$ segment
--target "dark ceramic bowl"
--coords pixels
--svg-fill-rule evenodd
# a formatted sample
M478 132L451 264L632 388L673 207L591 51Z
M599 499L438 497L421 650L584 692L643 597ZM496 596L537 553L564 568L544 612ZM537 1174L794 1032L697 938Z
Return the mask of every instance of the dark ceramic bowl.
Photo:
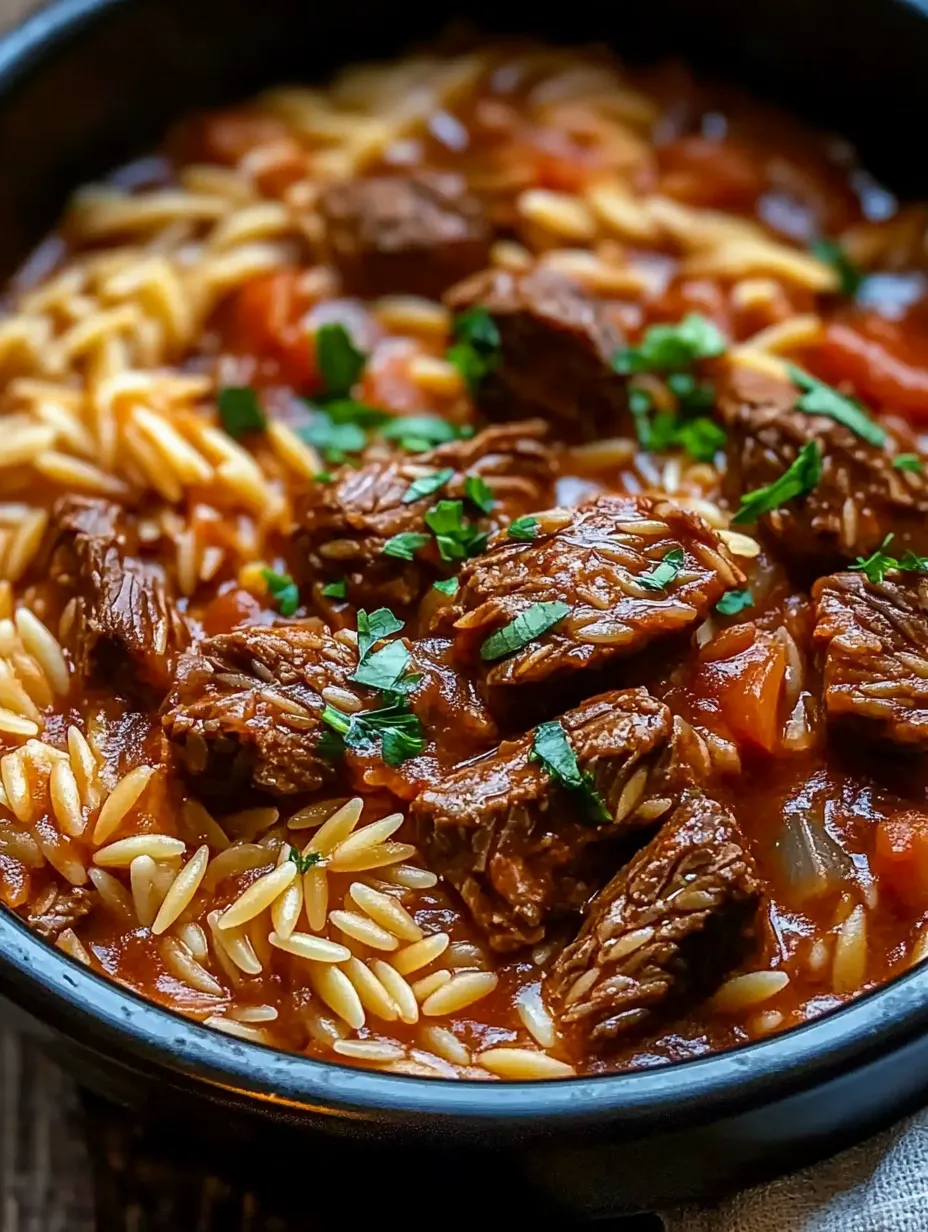
M144 1001L74 964L0 909L0 990L50 1029L49 1038L79 1079L107 1095L144 1107L203 1142L275 1145L316 1197L321 1172L374 1178L349 1187L353 1204L411 1174L419 1201L428 1193L444 1201L448 1225L492 1212L599 1215L715 1193L810 1162L859 1138L917 1105L928 1091L928 966L905 976L837 1012L782 1036L709 1058L644 1072L537 1084L428 1081L345 1068L235 1042ZM392 53L431 34L444 16L404 2L317 5L301 0L60 0L0 43L0 268L7 273L59 210L68 189L153 143L169 122L190 108L241 96L275 80L319 77L346 60ZM857 140L868 163L898 189L926 193L926 164L916 140L928 120L928 18L920 4L888 0L713 0L607 5L576 0L541 30L537 5L483 1L461 7L483 27L571 39L606 38L630 56L679 52Z

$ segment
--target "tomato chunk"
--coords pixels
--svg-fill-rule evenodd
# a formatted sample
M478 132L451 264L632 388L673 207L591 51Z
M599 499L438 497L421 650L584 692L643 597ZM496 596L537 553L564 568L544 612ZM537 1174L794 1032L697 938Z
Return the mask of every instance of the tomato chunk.
M928 907L928 814L912 809L882 821L877 825L872 865L881 886L887 888L906 907L920 912Z
M299 391L310 392L318 383L308 332L302 321L310 304L300 288L300 270L286 269L254 278L242 286L229 305L226 341L232 352L249 354L274 363L282 380Z
M755 155L737 142L712 140L700 135L686 135L658 151L661 174L660 191L664 194L694 206L721 209L748 209L765 189L765 174Z
M840 322L829 325L819 356L820 368L825 379L832 381L848 380L859 395L876 403L879 409L896 411L917 423L928 423L928 367L921 366L902 353L904 343L902 333L887 322L882 322L880 332L884 337L867 336L869 333Z
M780 733L779 704L787 666L786 651L780 642L766 634L758 633L750 646L728 659L718 660L707 666L714 676L722 715L733 736L738 742L772 752L777 748Z

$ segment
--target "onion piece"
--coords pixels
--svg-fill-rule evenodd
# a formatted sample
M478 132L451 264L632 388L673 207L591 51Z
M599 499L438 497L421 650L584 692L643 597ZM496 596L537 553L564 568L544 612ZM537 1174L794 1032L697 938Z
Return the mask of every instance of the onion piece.
M856 880L853 860L828 833L822 821L804 812L788 811L784 815L782 832L777 842L777 848L788 883L799 902L820 898L839 891L845 884Z

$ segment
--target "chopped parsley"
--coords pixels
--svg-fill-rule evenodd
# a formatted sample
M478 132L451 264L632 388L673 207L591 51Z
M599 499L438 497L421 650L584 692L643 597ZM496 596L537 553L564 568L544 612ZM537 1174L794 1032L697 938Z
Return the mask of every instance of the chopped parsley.
M456 595L459 588L459 580L455 577L433 582L433 588L443 594L452 597Z
M421 477L412 482L402 497L402 503L409 504L433 494L448 483L453 477L455 473L453 468L445 468Z
M360 660L359 668L348 678L358 684L384 692L394 692L401 691L401 683L410 663L410 655L406 646L402 641L396 640L388 643L379 650L369 653Z
M364 751L380 743L383 760L389 765L395 767L422 752L425 746L425 737L420 720L411 710L405 696L392 699L386 706L376 710L358 712L348 715L327 704L323 711L322 720L340 739L338 747ZM335 747L335 741L325 741L327 750Z
M544 634L561 621L570 611L570 605L560 601L547 602L536 602L517 616L510 622L489 636L483 643L480 653L483 660L491 662L508 656Z
M468 425L458 426L436 416L424 415L397 416L384 426L381 434L385 439L398 442L402 448L409 452L422 452L435 446L459 439L468 438L474 434L474 429Z
M648 328L637 346L622 348L613 357L612 366L615 371L625 375L643 372L672 372L687 368L697 361L720 356L726 349L726 340L715 324L702 314L690 313L679 323L654 325Z
M823 263L831 267L839 278L839 294L850 299L855 297L864 279L862 272L851 260L842 245L836 241L822 237L813 241L810 247L812 254Z
M866 410L855 400L844 395L795 365L789 363L787 367L790 378L803 392L796 405L798 409L808 414L823 415L839 423L872 445L879 447L885 444L886 432L872 420Z
M611 820L611 816L604 802L594 786L591 773L580 771L575 752L562 723L557 720L540 724L534 731L531 759L541 763L552 779L568 790L578 792L583 802L585 810L591 820L598 822Z
M523 516L513 520L507 528L508 537L518 541L531 541L538 535L539 523L535 517L529 516Z
M685 562L685 554L682 548L674 548L667 552L660 562L656 564L653 568L638 576L636 580L647 589L656 592L664 591L673 580Z
M458 371L473 394L482 381L500 363L501 339L498 327L489 312L481 306L476 306L457 317L454 324L455 343L448 350L447 359Z
M806 494L814 489L822 475L822 453L816 441L809 441L802 448L796 458L783 474L770 484L745 494L732 520L733 524L753 523L762 516L776 509L790 500Z
M267 419L254 389L248 386L228 386L219 390L217 399L221 423L225 431L234 439L239 440L250 432L263 431L267 425Z
M320 484L328 484L333 481L333 477L330 471L320 471L312 476L313 481Z
M463 502L459 500L441 500L425 514L424 521L434 535L441 559L446 562L459 561L478 554L485 549L489 536L463 517Z
M315 335L316 364L323 381L325 399L347 398L363 371L367 357L356 348L345 326L337 321L321 325Z
M324 408L312 408L312 415L309 422L297 428L297 433L301 438L320 452L327 463L338 465L344 463L350 454L357 454L363 451L367 444L367 434L360 425L350 422L336 423Z
M300 600L298 587L289 574L279 573L269 568L263 568L261 572L271 598L275 603L281 615L288 617L293 615L299 607Z
M407 561L413 561L416 552L427 545L430 541L430 536L423 532L402 532L393 536L385 542L382 551L384 555Z
M636 433L641 447L648 452L657 452L672 448L682 448L697 461L711 461L726 442L726 433L720 425L702 412L714 403L714 392L711 385L697 382L691 374L678 372L667 376L667 387L677 400L677 409L657 411L648 392L640 388L632 388L629 392L629 407L635 423Z
M465 495L483 514L489 514L497 503L496 499L491 488L481 476L468 476L465 481Z
M343 578L324 585L321 592L324 597L335 599L345 599L347 596L347 580Z
M895 536L890 532L875 551L868 557L859 557L855 563L848 567L852 570L863 572L871 584L879 584L883 582L886 573L891 570L924 573L928 572L928 557L918 555L910 550L900 558L895 558L886 551Z
M288 859L296 865L299 874L305 874L311 868L322 862L323 857L320 853L311 850L305 853L300 853L297 848L290 846Z
M732 590L726 592L716 605L716 610L720 615L727 616L733 615L753 606L753 599L750 589Z
M892 461L892 468L899 470L920 473L924 472L924 464L921 458L917 455L913 453L902 453L895 456Z
M359 663L363 663L367 658L372 648L378 641L402 630L405 622L397 619L388 608L380 608L369 614L363 609L359 609L357 616L357 630Z

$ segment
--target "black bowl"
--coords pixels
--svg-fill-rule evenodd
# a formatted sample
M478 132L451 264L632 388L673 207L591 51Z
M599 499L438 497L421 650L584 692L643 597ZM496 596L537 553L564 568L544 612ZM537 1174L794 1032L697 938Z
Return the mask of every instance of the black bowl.
M310 1138L312 1166L344 1171L348 1139L352 1171L382 1179L415 1168L418 1184L453 1199L452 1222L507 1201L515 1213L564 1211L593 1216L712 1194L810 1162L861 1137L919 1104L928 1089L928 968L905 975L849 1006L787 1034L705 1059L636 1073L537 1084L428 1081L345 1068L230 1040L154 1005L93 974L42 942L9 913L0 910L0 990L51 1029L50 1039L79 1079L103 1093L193 1128L200 1142L256 1139L299 1158ZM0 267L9 272L60 208L68 189L154 142L169 122L193 107L241 96L275 80L319 77L348 59L389 55L432 34L444 16L404 2L311 6L300 0L60 0L0 43ZM866 160L896 188L927 193L925 162L911 144L928 117L928 19L921 4L873 0L730 0L669 0L640 7L574 3L541 28L537 5L479 0L465 10L480 26L572 40L604 37L632 56L677 52L840 129L860 144ZM357 1203L370 1186L354 1185L350 1197Z

